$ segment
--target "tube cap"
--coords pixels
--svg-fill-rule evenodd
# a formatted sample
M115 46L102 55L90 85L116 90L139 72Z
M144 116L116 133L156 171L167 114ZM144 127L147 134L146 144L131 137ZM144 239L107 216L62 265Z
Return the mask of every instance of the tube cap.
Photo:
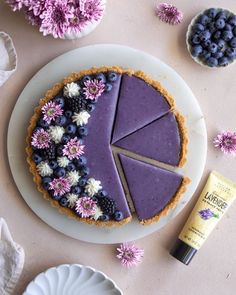
M181 240L179 238L176 243L172 249L171 248L170 254L181 262L185 264L186 265L188 265L196 253L197 251L196 249L190 246Z

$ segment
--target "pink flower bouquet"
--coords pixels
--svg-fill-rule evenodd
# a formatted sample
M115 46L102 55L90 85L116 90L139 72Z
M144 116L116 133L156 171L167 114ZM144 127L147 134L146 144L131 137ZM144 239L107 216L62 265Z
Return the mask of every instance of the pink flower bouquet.
M104 14L106 0L5 0L5 2L9 4L13 11L22 10L30 24L35 25L39 27L39 31L43 33L43 35L52 35L54 38L71 39L79 38L91 32L100 22Z

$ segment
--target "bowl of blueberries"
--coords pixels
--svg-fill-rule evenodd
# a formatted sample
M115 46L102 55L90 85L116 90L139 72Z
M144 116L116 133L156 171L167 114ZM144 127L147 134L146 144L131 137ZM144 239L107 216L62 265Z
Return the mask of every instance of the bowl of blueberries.
M203 11L193 18L191 22L188 27L187 34L186 38L187 48L192 58L198 63L203 66L206 66L212 68L226 67L234 62L236 58L236 15L228 10L220 8L210 8Z

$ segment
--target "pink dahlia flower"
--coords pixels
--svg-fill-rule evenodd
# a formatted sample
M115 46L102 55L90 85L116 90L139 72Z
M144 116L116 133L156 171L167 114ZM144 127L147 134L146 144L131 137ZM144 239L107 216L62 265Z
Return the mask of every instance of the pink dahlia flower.
M129 268L137 265L141 262L144 254L144 250L140 248L134 244L123 243L117 249L117 250L119 253L117 256L117 258L121 260L122 267L123 266Z
M228 154L235 155L236 153L236 132L226 131L224 131L216 136L213 141L214 146L220 149L223 153Z
M101 81L99 81L95 79L93 80L89 80L84 83L85 85L85 87L83 88L86 99L96 100L97 98L101 96L105 89L105 84Z
M40 25L40 30L43 34L44 35L52 34L54 38L58 37L63 38L64 35L68 30L70 23L70 19L74 17L74 8L72 5L68 5L68 1L66 0L51 0L53 1L48 1L45 5L45 9L41 15L39 16L42 20L41 27Z
M84 148L85 146L80 144L82 143L80 141L76 136L75 138L71 139L70 140L65 146L64 144L63 155L68 157L71 160L79 158L83 153L84 155Z
M54 191L54 196L61 196L69 192L71 187L69 180L66 178L61 177L59 178L54 178L52 182L50 182L50 184L49 189Z
M47 103L42 107L43 118L48 124L52 123L50 122L55 120L55 119L63 114L63 110L60 105L59 105L54 102L51 101Z
M80 217L86 218L91 216L95 214L97 207L96 201L93 200L89 197L85 197L87 196L79 198L77 202L76 201L76 206L75 208L76 212L80 214L82 216Z
M39 149L44 149L49 147L50 141L50 137L49 133L42 128L33 133L31 144L35 147Z
M159 5L158 3L155 10L157 15L161 21L174 25L181 23L181 22L183 18L183 14L178 8L173 5L165 3L160 3Z

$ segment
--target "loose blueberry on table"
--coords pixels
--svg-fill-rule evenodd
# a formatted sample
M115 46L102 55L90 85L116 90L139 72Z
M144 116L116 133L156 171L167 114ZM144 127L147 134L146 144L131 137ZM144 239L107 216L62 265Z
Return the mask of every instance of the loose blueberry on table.
M210 67L224 67L228 65L234 61L236 57L236 15L226 10L218 8L211 8L206 10L198 16L190 28L190 32L187 41L189 45L191 55L198 61L203 64Z
M101 182L93 178L89 178L89 169L85 155L85 147L86 143L85 139L89 133L87 125L89 119L96 107L96 102L103 93L111 91L114 83L117 79L117 74L113 72L95 74L93 75L86 75L77 81L66 84L61 92L48 102L44 104L41 110L41 115L37 121L37 125L32 134L31 145L33 152L32 159L41 178L41 185L53 199L57 201L60 206L69 209L79 217L105 221L122 221L124 217L122 212L117 210L115 202L103 188Z

